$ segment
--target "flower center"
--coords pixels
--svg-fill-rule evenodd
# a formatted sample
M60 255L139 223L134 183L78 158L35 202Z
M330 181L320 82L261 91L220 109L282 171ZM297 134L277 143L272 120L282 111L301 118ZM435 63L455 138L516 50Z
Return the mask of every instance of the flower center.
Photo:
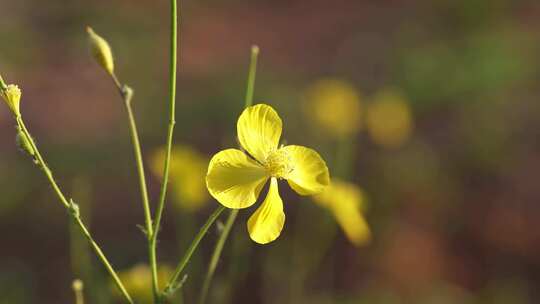
M272 177L281 178L287 178L288 174L290 174L294 169L293 162L292 164L292 159L289 154L285 151L281 149L270 152L266 158L264 165Z

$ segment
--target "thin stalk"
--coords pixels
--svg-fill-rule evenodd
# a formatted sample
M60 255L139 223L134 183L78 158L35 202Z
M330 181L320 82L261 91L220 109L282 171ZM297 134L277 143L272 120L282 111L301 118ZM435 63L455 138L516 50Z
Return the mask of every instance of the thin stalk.
M254 44L251 48L251 54L249 70L247 86L246 94L245 99L245 106L246 108L252 105L253 103L254 88L256 75L258 55L259 53L259 47L255 45Z
M234 224L238 214L239 210L232 210L228 218L223 231L215 246L203 285L199 300L199 304L203 304L206 300L210 285L225 244L228 238L230 232ZM259 48L254 45L251 49L251 55L245 101L245 109L253 104L253 100L255 83Z
M110 274L118 288L127 302L132 304L133 301L121 281L114 269L99 246L95 241L81 218L76 205L72 202L68 201L55 180L50 169L44 160L35 143L31 135L25 125L21 117L17 117L17 123L21 131L27 138L34 151L36 164L42 169L54 191L58 197L60 201L69 212L68 212L90 244L101 262Z
M210 286L212 280L220 258L225 244L229 234L239 212L239 209L233 209L230 213L223 230L217 242L213 253L211 259L204 281L199 300L199 304L204 304L206 300Z
M190 245L188 249L180 261L175 270L173 275L169 281L164 291L165 296L170 295L178 288L180 283L179 279L184 269L188 263L191 257L197 248L200 242L206 234L211 226L219 216L225 209L221 204L210 216L200 230Z
M163 176L158 205L155 216L154 230L150 240L150 250L155 257L157 250L157 240L160 228L162 216L165 204L168 185L172 145L175 124L176 106L176 93L177 67L178 21L178 15L177 0L171 0L170 29L170 43L169 82L169 122L167 134L166 149L166 153L164 163Z
M148 255L152 278L152 288L156 301L159 294L157 267L157 258L154 250L152 250L151 242L153 231L152 217L151 213L144 167L143 159L137 126L131 105L133 95L133 91L128 85L122 85L114 73L110 75L116 86L123 101L128 117L129 126L136 163L139 180L139 184L145 219L145 227L148 244Z

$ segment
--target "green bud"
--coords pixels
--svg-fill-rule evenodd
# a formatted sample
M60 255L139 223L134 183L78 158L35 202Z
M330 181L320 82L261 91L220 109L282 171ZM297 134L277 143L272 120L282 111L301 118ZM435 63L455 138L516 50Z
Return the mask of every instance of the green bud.
M0 94L12 112L15 117L19 117L20 115L20 107L21 91L18 87L17 85L10 84L0 90Z
M107 41L103 38L94 32L92 28L88 27L86 29L88 34L88 38L91 52L95 59L111 76L114 72L114 61L111 49Z
M20 150L26 153L31 156L35 156L35 151L30 141L30 140L24 132L22 132L20 128L17 128L16 143Z

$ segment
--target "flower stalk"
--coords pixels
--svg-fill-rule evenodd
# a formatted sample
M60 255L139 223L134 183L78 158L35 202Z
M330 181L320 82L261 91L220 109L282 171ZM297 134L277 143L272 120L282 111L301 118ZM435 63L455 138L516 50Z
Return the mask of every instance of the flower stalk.
M238 215L239 211L238 209L234 209L230 212L222 232L217 242L213 252L203 284L203 285L199 299L199 304L204 304L206 300L211 283L225 244L226 242ZM253 100L257 66L259 51L259 46L253 45L251 49L251 53L247 86L245 100L245 108L252 106Z
M40 152L36 144L27 128L20 114L16 119L18 131L25 137L33 152L34 161L39 168L43 171L48 181L55 193L70 215L91 246L100 261L112 277L115 284L120 291L126 301L131 304L134 302L122 283L113 267L98 244L93 238L91 234L81 218L78 205L72 200L68 200L57 183L51 171ZM1 86L4 88L3 80L1 80Z
M172 144L175 124L176 108L176 92L177 70L178 30L178 11L177 0L171 0L170 4L171 8L170 21L170 41L169 82L169 120L166 143L166 148L163 173L163 177L157 209L155 214L155 218L153 232L150 238L150 250L155 257L157 254L157 241L161 223L167 192L169 178ZM161 301L160 297L156 292L155 297L156 304ZM155 284L157 285L157 276Z

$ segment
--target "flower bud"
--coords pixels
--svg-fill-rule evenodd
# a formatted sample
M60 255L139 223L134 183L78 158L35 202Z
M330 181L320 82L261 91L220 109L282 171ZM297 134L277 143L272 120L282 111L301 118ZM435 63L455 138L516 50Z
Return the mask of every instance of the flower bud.
M20 106L21 90L17 87L19 86L11 84L9 85L8 85L0 91L2 97L12 112L16 117L20 117Z
M19 149L24 152L28 154L29 156L33 156L35 155L35 151L30 141L30 140L24 132L19 128L17 128L16 143Z
M79 279L75 279L72 283L72 287L74 291L81 291L83 290L83 286L84 286L82 281Z
M114 62L112 52L110 47L107 41L103 38L94 32L92 28L87 27L88 36L91 52L96 60L108 73L112 75L114 71Z

